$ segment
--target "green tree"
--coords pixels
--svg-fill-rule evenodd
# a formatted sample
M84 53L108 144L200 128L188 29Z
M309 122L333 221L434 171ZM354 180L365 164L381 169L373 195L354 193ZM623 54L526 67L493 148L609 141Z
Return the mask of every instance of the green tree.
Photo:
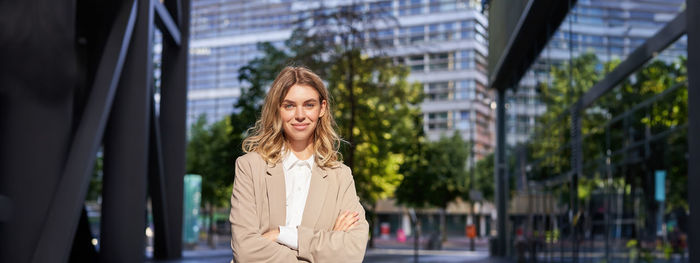
M201 115L191 128L187 150L186 169L187 173L202 175L202 199L205 210L209 216L208 242L213 247L214 219L214 211L220 207L226 207L231 194L234 162L233 148L231 146L231 138L229 135L232 128L228 118L216 122L210 125L207 125L206 115Z
M86 200L93 201L99 201L99 198L102 194L103 172L103 166L104 160L101 150L95 159L95 165L94 163L93 173L90 180Z
M420 150L420 158L412 159L412 162L405 163L403 167L405 177L396 192L396 196L399 203L418 208L427 206L438 207L440 211L440 232L442 241L446 241L445 220L445 214L448 203L465 194L468 190L466 183L467 179L466 162L469 155L468 145L456 131L451 138L443 137L437 141L424 143Z
M416 126L414 119L421 114L418 105L422 99L422 91L420 86L406 82L408 71L405 67L394 65L389 59L378 57L366 57L355 51L353 56L356 76L352 87L346 86L344 64L338 63L333 65L328 79L330 90L336 103L335 116L344 138L353 137L353 143L342 148L345 157L353 156L353 172L360 196L366 204L373 205L377 200L391 197L402 176L399 172L399 168L405 157L404 148L411 144L411 139L419 135L421 126ZM354 91L351 99L350 89Z
M476 162L473 172L474 172L474 188L482 193L484 200L493 201L495 188L494 179L495 172L494 171L494 153L491 153L482 159ZM512 187L512 184L509 185Z

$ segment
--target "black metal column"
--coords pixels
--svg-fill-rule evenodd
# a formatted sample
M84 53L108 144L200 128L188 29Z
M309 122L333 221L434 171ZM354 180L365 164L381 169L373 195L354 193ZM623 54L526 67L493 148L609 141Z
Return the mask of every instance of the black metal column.
M700 262L700 223L700 191L697 190L700 185L700 136L700 97L700 51L698 48L700 45L700 4L698 1L686 0L687 24L688 52L687 68L688 78L688 130L687 134L688 142L688 201L690 213L689 219L688 240L688 250L690 254L690 262Z
M508 195L507 174L507 167L505 153L506 149L505 132L505 88L497 88L497 113L496 124L497 134L495 163L496 191L497 213L497 226L498 234L496 243L498 256L506 256L508 231L507 226L507 219L508 217L506 207Z
M147 0L139 0L138 5L138 13L132 39L121 80L119 84L104 140L104 176L101 231L100 262L142 262L144 258L144 246L146 219L145 209L146 193L146 183L148 164L148 145L152 76L153 69L152 58L153 14L152 3Z
M59 158L65 163L54 193L49 201L50 207L41 225L31 227L41 229L41 234L31 257L31 262L65 262L68 258L71 246L75 235L93 167L95 156L100 144L105 129L107 117L113 101L118 79L121 74L136 18L136 9L135 2L130 1L123 4L116 13L117 17L109 30L105 47L101 53L91 88L79 121L74 129L72 137L66 142L70 144L70 149L66 157ZM41 137L42 133L28 135ZM28 145L42 142L36 140ZM51 162L51 160L40 159L44 162ZM27 236L17 238L16 242ZM37 161L36 166L42 163Z
M170 13L174 16L180 29L180 47L171 41L164 41L163 45L162 68L162 81L159 122L160 122L164 166L165 186L165 192L167 196L168 213L167 218L170 227L168 236L170 247L167 255L156 255L168 258L180 257L182 249L183 189L183 180L185 172L186 123L187 88L187 65L189 42L190 0L166 0L164 4Z
M47 219L52 197L57 186L70 144L73 118L73 98L75 87L79 85L79 77L76 70L77 64L74 42L76 31L74 26L75 16L73 1L29 0L25 1L3 1L0 6L0 197L6 204L0 223L0 262L29 262L36 244L42 233L41 227Z
M149 156L148 179L148 196L150 197L152 210L154 230L153 251L153 257L159 259L167 258L168 253L172 248L173 244L171 244L169 236L172 232L167 215L169 209L165 192L164 168L162 154L162 142L160 129L156 112L155 100L151 100L151 115L149 139Z

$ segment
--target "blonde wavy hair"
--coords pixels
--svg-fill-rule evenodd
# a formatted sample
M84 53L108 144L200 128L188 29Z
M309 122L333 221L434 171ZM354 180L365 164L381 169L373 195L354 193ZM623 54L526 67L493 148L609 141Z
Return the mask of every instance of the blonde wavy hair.
M326 113L317 120L317 124L313 134L313 143L315 163L320 167L333 167L338 165L340 157L339 150L341 139L336 132L336 123L333 117L330 95L320 77L305 67L287 66L278 74L265 98L260 118L256 121L255 125L248 130L248 135L241 144L244 152L257 152L269 165L279 163L283 157L283 149L286 142L283 129L283 124L279 112L281 104L291 87L295 85L302 85L314 88L319 93L319 102L326 101Z

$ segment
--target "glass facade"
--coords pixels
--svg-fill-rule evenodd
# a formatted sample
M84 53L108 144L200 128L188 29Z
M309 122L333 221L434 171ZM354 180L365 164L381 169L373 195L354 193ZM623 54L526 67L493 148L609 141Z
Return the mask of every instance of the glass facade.
M601 63L598 67L602 67L605 62L623 60L642 43L672 19L684 5L684 1L674 0L631 1L627 0L603 1L579 1L565 19L535 63L523 78L516 92L508 89L507 96L508 107L507 112L507 141L510 146L526 141L531 135L536 118L546 110L543 104L537 99L539 95L535 86L550 81L549 68L564 64L572 57L576 57L588 53L594 54ZM687 42L684 38L660 56L662 60L670 61L683 54L687 48Z
M687 239L690 234L689 205L689 195L688 106L687 36L682 36L662 50L653 50L650 44L643 52L631 53L654 36L655 41L671 41L670 34L654 35L663 27L667 25L685 8L684 1L659 1L578 1L518 85L518 90L509 94L506 105L508 138L509 144L526 143L521 152L511 154L520 162L509 167L518 182L518 188L510 201L508 213L511 255L550 262L690 262ZM619 69L616 75L625 77L613 86L602 81L612 72ZM579 110L571 110L580 98L594 98ZM631 56L633 61L650 57L649 61L638 66L633 63L620 65ZM606 90L595 97L588 92L598 84Z

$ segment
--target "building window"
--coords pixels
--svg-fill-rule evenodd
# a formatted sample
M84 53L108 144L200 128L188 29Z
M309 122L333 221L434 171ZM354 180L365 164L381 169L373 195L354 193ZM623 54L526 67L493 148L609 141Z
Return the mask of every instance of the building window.
M433 83L427 83L427 90L426 94L427 100L432 101L446 100L451 99L452 95L450 82L437 82Z
M459 69L472 69L475 67L474 52L473 50L464 50L462 51L458 51L457 54L457 62Z
M455 116L459 116L454 119L456 129L463 130L468 130L470 127L469 111L463 110L461 111L455 111Z
M451 53L435 53L429 55L430 71L452 70L451 56Z
M426 123L428 124L428 129L431 130L441 130L448 129L450 125L449 124L449 119L448 112L435 112L431 113L428 113L427 116L428 118Z
M474 80L464 80L457 82L456 93L456 99L461 100L470 100L475 98L475 89L476 85Z
M422 2L421 0L400 0L399 3L399 15L412 15L421 14L422 12L423 7Z
M424 61L424 57L421 53L421 55L416 55L408 57L406 62L407 66L409 66L412 72L423 72L425 68Z

